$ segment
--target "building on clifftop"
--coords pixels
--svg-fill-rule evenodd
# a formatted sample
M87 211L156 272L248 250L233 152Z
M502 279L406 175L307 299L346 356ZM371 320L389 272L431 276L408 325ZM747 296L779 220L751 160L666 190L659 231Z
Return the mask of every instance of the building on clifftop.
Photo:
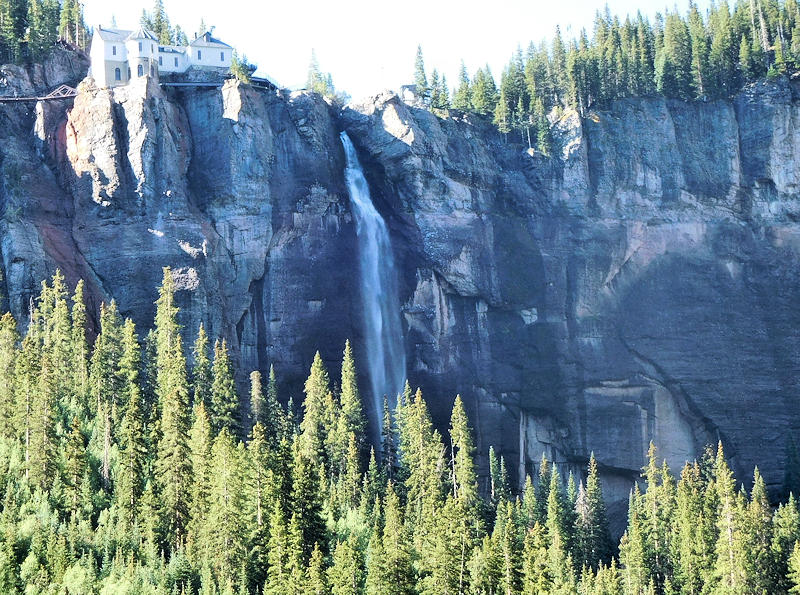
M172 73L182 74L192 70L209 71L221 74L228 74L232 61L233 47L215 38L208 32L197 37L186 46L160 45L154 33L143 28L133 31L97 26L94 31L90 53L91 65L90 75L99 87L113 87L127 84L132 80L147 76L158 78L159 74Z

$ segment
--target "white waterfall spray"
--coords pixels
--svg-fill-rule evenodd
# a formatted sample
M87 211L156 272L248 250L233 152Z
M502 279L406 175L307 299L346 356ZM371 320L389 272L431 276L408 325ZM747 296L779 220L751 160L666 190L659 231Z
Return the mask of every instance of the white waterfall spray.
M405 379L406 366L395 265L386 224L372 202L367 182L352 143L346 133L340 135L346 158L345 176L355 219L359 249L360 285L362 295L368 370L378 432L381 424L383 412L383 396L387 394L391 405L402 390Z

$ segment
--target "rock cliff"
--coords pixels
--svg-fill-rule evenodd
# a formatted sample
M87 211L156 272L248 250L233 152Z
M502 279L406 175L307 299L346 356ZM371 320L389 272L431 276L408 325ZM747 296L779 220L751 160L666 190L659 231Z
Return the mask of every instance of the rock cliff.
M652 439L673 468L698 455L704 444L722 439L741 479L757 464L773 489L781 487L786 443L800 423L800 199L800 89L787 81L751 86L731 101L688 103L652 98L622 100L583 119L571 111L553 117L554 154L548 157L507 141L480 117L454 113L436 116L387 92L341 110L312 94L274 94L229 81L220 89L165 90L145 81L115 90L98 89L88 77L73 104L0 105L0 244L8 307L22 321L41 280L60 266L70 281L87 278L91 305L113 298L143 328L149 324L163 265L177 270L183 321L190 341L199 322L233 346L242 373L274 363L286 393L297 397L315 348L335 367L346 337L363 353L355 232L343 177L344 160L337 132L347 130L358 150L377 206L389 225L398 266L410 381L423 387L438 420L444 421L457 391L470 408L481 454L492 444L510 461L516 478L534 470L541 455L578 468L595 452L611 499L621 509ZM48 74L3 71L6 88L43 87L68 78L62 65Z

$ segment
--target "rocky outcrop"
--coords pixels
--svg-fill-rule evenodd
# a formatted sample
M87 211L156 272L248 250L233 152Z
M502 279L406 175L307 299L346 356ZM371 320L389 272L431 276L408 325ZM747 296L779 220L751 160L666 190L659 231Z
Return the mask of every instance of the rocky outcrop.
M685 104L656 98L623 100L582 120L570 112L553 122L556 153L551 159L509 144L481 123L455 113L442 119L385 94L345 111L342 119L370 167L370 182L392 224L403 258L410 376L436 395L441 417L456 391L469 397L483 453L490 443L519 463L519 477L532 470L542 453L564 464L582 464L593 451L604 469L607 486L620 509L653 440L673 468L700 454L704 445L722 438L742 479L758 464L774 488L781 486L784 449L800 418L797 402L798 343L794 329L798 319L798 161L800 105L797 88L785 83L750 87L731 102Z
M111 298L142 327L150 326L162 266L177 270L182 321L190 342L199 322L233 346L242 374L274 363L287 396L299 398L302 379L317 347L334 369L346 337L363 353L355 233L343 178L344 160L337 132L345 128L359 151L375 202L389 225L398 266L410 381L423 387L437 419L445 422L455 393L462 393L472 417L481 454L493 444L522 478L543 455L577 469L595 452L614 506L623 507L652 439L673 468L721 437L742 479L758 464L773 490L780 486L785 444L800 421L798 400L800 249L800 101L797 88L784 81L750 87L731 101L686 104L655 98L623 100L583 118L570 111L553 118L554 152L549 158L504 138L480 117L455 113L436 116L387 92L341 110L310 93L275 94L229 81L220 89L166 90L146 81L113 90L99 89L87 78L72 106L0 107L1 245L8 307L23 321L40 280L61 266L70 281L85 277L93 306Z

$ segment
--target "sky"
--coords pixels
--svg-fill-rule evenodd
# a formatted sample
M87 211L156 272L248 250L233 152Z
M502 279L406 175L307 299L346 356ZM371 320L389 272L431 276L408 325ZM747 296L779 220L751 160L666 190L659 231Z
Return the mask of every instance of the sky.
M488 64L497 79L516 47L550 38L558 24L567 39L585 27L590 31L595 12L608 4L613 15L633 15L639 10L650 18L666 6L675 7L675 1L651 0L492 0L485 1L411 0L394 1L366 0L326 1L322 0L163 0L173 26L178 24L192 37L202 18L208 26L215 26L214 35L234 47L259 67L257 74L266 74L284 87L297 89L304 85L313 48L322 71L331 73L336 89L348 92L355 100L389 89L398 90L401 85L411 83L417 44L421 45L428 75L434 67L446 75L450 88L455 86L462 58L471 76L478 67ZM153 1L84 0L86 21L90 28L98 24L110 25L113 16L119 28L136 28L143 9L152 10ZM699 9L705 10L711 0L698 0ZM688 8L688 0L676 4L682 12Z

